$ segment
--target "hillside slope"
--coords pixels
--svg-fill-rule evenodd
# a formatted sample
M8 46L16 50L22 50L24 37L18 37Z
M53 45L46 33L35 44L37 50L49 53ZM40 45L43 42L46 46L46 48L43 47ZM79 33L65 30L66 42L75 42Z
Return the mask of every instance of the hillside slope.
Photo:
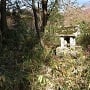
M79 23L83 21L86 22L90 22L90 9L89 4L82 5L85 7L80 8L75 8L69 7L65 13L64 16L64 25L69 26L70 25L74 25Z

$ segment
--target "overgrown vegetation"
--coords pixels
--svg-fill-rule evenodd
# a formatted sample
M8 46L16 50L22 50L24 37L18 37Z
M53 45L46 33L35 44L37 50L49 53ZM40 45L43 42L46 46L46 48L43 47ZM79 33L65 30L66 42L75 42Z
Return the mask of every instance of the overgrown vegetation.
M11 4L13 10L11 14L8 10L6 13L8 12L9 17L12 21L12 23L10 23L10 27L4 22L1 20L3 26L0 31L0 82L0 90L89 90L90 88L90 55L87 55L83 49L82 48L78 48L74 51L70 49L69 51L65 51L58 56L55 55L55 51L57 46L60 45L59 38L55 37L56 33L62 33L64 29L65 30L67 30L64 32L71 33L72 29L70 32L68 28L64 28L64 23L63 25L64 20L64 16L59 13L61 12L58 12L58 5L57 0L55 0L55 2L50 3L53 8L49 7L51 8L47 11L47 3L42 0L43 10L38 5L38 8L33 6L33 13L30 7L30 11L26 10L26 13L25 10L20 9L21 5L19 1L17 0L16 0L15 5L17 6L13 6L13 4L9 1ZM90 36L87 32L90 33L89 28L89 22L88 24L84 23L80 23L81 32L81 36L77 40L79 45L81 45L86 49L89 44ZM32 4L30 0L28 2L24 2L25 6L32 5L36 5L34 4L38 2L33 2L36 0L32 0L33 4ZM4 5L6 0L1 0L0 3L4 1ZM40 0L37 4L41 4ZM48 14L48 11L52 12ZM7 21L8 17L6 17L6 21ZM12 26L14 28L9 28ZM5 5L3 8L4 8L5 11ZM35 18L34 14L35 15L37 16ZM39 18L39 14L41 15ZM41 17L42 15L43 13L43 17ZM46 11L46 13L43 12Z
M87 23L83 21L83 22L80 23L81 34L77 39L77 43L80 45L82 45L84 49L88 48L88 45L90 45L90 41L89 43L90 37L90 29L89 31L90 27L90 23Z

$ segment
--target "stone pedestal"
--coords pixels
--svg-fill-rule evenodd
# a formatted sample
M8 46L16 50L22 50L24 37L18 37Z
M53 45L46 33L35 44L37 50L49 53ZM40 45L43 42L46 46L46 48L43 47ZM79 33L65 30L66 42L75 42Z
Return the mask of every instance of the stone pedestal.
M64 37L62 37L60 38L61 42L61 48L64 48L65 40L64 42Z
M75 38L71 37L70 37L70 48L75 48L75 43L76 45Z

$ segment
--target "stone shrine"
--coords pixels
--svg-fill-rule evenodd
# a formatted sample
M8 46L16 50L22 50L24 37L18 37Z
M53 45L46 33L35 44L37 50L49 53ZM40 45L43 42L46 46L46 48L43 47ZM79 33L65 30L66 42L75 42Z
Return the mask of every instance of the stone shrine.
M56 35L59 38L59 41L60 41L60 46L57 47L56 49L56 55L60 55L60 53L66 52L65 53L69 53L69 51L71 51L74 50L75 51L75 47L76 47L76 39L80 35L80 29L79 26L78 27L74 27L74 28L73 27L64 27L64 29L62 29L62 32L59 34L59 33L56 33ZM66 31L63 33L63 31ZM72 29L73 28L73 29ZM65 29L65 30L64 29ZM66 33L65 32L66 32Z
M62 50L64 48L75 48L76 42L75 40L75 36L73 35L60 35L59 38L60 36L61 46Z

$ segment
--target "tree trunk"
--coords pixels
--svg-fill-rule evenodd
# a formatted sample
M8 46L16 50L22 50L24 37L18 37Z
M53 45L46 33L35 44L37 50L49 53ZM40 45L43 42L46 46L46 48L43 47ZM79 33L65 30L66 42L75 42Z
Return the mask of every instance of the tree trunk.
M40 32L38 24L38 19L37 10L35 6L35 0L32 0L32 6L34 17L35 23L35 27L38 39L39 38L40 40Z
M1 0L1 7L0 5L1 9L0 12L1 10L1 18L0 22L1 20L0 27L1 27L0 30L0 52L2 49L2 45L4 38L5 40L5 35L7 27L6 14L6 0Z
M7 27L6 14L6 0L1 0L1 32L3 37L3 34L5 34Z
M47 6L48 0L42 0L42 15L43 13L42 18L42 31L44 32L45 27L47 23Z

